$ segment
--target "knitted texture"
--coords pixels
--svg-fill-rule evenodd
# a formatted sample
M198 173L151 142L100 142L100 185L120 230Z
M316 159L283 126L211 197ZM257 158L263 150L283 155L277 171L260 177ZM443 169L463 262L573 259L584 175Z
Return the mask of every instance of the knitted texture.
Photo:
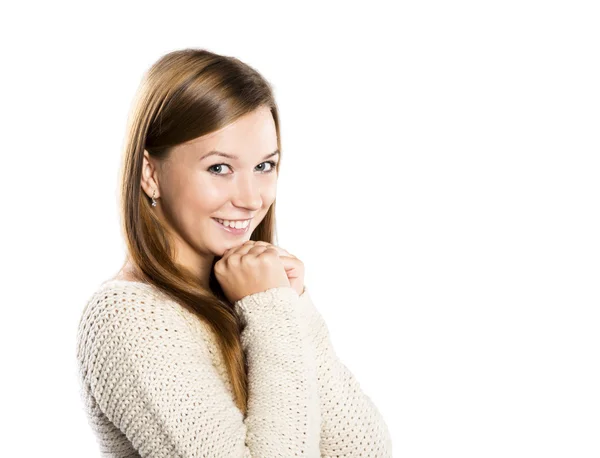
M332 347L326 324L312 302L306 288L300 297L292 287L278 287L244 297L234 304L246 323L240 339L248 362L248 411L245 417L235 404L230 381L212 329L205 322L152 285L121 280L111 280L102 284L85 305L79 323L77 337L77 359L80 377L81 396L90 425L97 439L102 457L264 458L279 457L392 457L391 440L386 424L375 406L346 366L339 361Z

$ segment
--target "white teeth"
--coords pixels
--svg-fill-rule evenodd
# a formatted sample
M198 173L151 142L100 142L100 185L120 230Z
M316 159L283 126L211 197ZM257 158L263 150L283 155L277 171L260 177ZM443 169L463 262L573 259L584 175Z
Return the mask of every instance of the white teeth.
M217 219L217 221L227 227L238 228L236 229L246 228L251 220L239 221L233 221L223 220Z

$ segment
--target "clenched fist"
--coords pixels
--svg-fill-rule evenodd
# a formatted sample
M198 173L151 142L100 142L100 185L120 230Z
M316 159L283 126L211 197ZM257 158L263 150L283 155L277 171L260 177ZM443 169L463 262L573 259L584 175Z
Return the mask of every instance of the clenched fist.
M215 263L214 270L215 276L228 300L233 303L246 296L280 286L291 286L285 271L284 264L277 249L274 245L252 241L247 241L241 245L227 250L221 259Z

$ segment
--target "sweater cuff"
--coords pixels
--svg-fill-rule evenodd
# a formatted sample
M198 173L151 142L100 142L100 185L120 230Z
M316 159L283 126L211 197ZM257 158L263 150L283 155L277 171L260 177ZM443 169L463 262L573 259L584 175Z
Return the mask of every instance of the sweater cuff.
M265 314L277 314L286 313L295 306L299 298L298 294L295 289L290 286L281 286L279 287L271 288L261 292L250 294L235 302L234 307L243 314L244 318L249 322L253 317Z
M306 317L310 318L316 315L320 317L320 313L314 304L310 295L309 289L305 284L303 292L299 297L298 308L301 314Z

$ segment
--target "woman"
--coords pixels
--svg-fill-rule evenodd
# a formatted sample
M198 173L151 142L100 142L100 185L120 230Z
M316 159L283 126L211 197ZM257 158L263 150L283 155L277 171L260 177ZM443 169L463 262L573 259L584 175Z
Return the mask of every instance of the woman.
M281 157L279 117L271 86L254 69L234 58L196 49L187 49L163 55L145 74L130 115L121 176L121 214L128 258L118 275L100 285L87 304L79 321L77 348L82 397L90 423L99 442L102 456L115 457L363 457L391 457L391 441L385 421L349 370L338 359L332 347L326 325L304 287L304 265L299 259L273 243L275 228L275 196Z

